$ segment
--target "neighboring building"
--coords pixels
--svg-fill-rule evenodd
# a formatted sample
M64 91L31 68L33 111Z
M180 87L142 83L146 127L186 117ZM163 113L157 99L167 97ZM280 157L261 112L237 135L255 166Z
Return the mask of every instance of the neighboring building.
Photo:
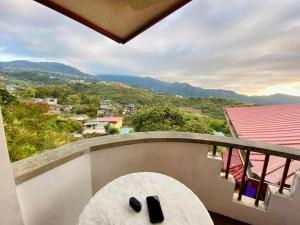
M106 134L105 128L105 124L106 126L107 122L101 122L97 120L90 120L92 121L87 121L89 122L84 123L85 129L83 132L83 134L90 134L94 133L101 134Z
M36 104L45 103L44 99L40 98L34 98L33 97L32 102Z
M238 107L225 109L225 111L233 136L242 139L266 142L286 146L297 148L300 152L300 104L295 104L293 105L256 106L252 107ZM280 183L284 168L286 163L286 159L281 157L271 156L269 162L268 170L265 179L266 182L278 185ZM252 166L250 169L248 174L250 179L257 179L261 176L265 155L263 154L252 152L249 159ZM234 158L232 161L230 169L237 181L241 174L243 163L243 152L236 149L234 149L233 154ZM291 185L296 170L300 168L300 162L295 160L291 162L287 177L286 184ZM227 157L227 152L223 155L224 165L226 165Z
M103 117L105 118L100 118L99 121L102 122L106 122L110 124L114 127L117 128L121 128L123 124L123 119L120 117Z
M15 85L11 84L5 84L4 88L5 86L5 90L6 90L11 93L12 92L16 91L15 90Z
M47 103L49 105L53 106L58 104L58 99L54 98L47 98L45 99L45 103Z
M100 108L97 112L97 115L100 116L106 116L111 115L112 108L111 101L109 100L102 100L100 103Z
M103 109L109 109L107 110L111 109L111 101L109 100L102 100L100 103L100 108Z
M133 128L123 127L125 128L120 128L120 134L127 134L135 132L134 131L134 129Z
M54 114L58 114L62 112L62 111L66 112L70 112L72 110L72 106L70 105L63 105L57 104L57 102L58 100L54 98L48 98L44 99L40 98L33 98L32 101L35 104L48 104L50 106L50 110L49 113Z
M127 104L129 105L125 105L123 109L123 115L128 115L129 114L130 115L134 113L135 111L135 105L133 104Z
M99 83L103 85L107 85L108 82L106 81L98 81Z
M61 111L68 112L70 112L72 109L73 108L72 105L59 105Z
M81 139L82 138L82 134L76 133L72 136L76 139Z
M32 99L33 103L38 103L36 104L41 103L47 104L51 106L57 106L58 104L58 99L54 98L44 98L46 99L40 98L34 98Z
M111 114L110 111L111 110L99 109L101 110L97 110L97 115L100 116L107 116Z

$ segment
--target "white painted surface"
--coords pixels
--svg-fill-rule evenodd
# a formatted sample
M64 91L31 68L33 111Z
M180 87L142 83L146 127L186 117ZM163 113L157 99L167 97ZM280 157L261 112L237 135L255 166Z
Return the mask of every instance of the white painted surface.
M0 176L1 180L0 181L0 225L23 225L22 217L17 196L16 191L12 170L9 158L7 147L2 118L1 108L0 111Z
M20 199L20 203L25 225L75 225L82 210L92 196L90 161L90 157L88 154L77 158L53 169L43 174L21 184L17 186L17 191Z
M266 210L254 206L254 200L244 197L241 203L234 200L237 196L233 196L235 183L220 176L222 162L220 158L208 157L208 146L203 144L168 142L146 143L128 145L95 151L70 161L17 186L17 191L26 225L75 225L78 221L79 216L86 204L95 193L111 181L123 175L136 172L158 172L173 177L188 187L199 197L206 208L212 211L250 224L261 225L286 225L297 224L300 220L299 212L300 208L300 176L296 177L292 198L288 197L288 193L281 195L277 193L277 188L271 191L268 206Z
M197 196L183 184L172 178L161 174L145 172L143 173L134 173L123 176L114 180L105 186L93 197L85 208L79 220L79 225L96 225L103 224L126 225L138 224L141 225L151 225L149 218L146 201L146 197L149 196L155 195L159 197L165 220L164 220L163 224L168 225L214 225L207 210ZM128 203L130 197L136 197L142 204L142 210L138 213L131 209Z

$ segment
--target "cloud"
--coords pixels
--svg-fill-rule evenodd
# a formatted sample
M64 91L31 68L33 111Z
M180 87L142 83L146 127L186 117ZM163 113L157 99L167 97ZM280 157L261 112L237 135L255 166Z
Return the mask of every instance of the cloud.
M0 59L8 58L7 60L23 58L41 60L59 61L73 65L85 71L93 73L110 73L133 74L151 76L168 81L180 81L203 87L229 89L248 94L254 94L261 93L273 86L289 85L300 92L300 87L294 83L299 81L300 75L300 13L300 2L296 0L287 0L243 1L237 0L221 1L195 0L180 10L125 45L120 45L70 19L31 0L0 0L1 5L0 12Z

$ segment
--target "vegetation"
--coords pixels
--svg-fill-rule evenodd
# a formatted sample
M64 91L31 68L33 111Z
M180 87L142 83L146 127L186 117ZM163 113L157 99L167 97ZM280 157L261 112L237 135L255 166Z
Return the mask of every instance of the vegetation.
M188 107L193 109L199 112L199 114L209 116L209 117L218 119L225 120L223 109L225 107L246 105L236 101L219 98L178 98L174 96L165 95L154 93L144 89L135 88L129 87L119 84L106 85L98 82L86 83L88 84L76 83L68 83L64 85L49 85L37 86L29 88L23 88L17 93L25 98L31 97L42 98L50 97L57 98L60 104L73 105L73 109L72 112L78 114L87 114L92 117L96 116L96 112L99 107L99 102L105 99L109 99L113 102L115 110L114 114L120 114L123 106L129 103L135 104L138 109L141 109L146 106L147 107L157 105L162 103L169 104L179 108Z
M134 130L138 132L145 131L181 131L185 132L206 133L212 133L213 129L209 126L210 120L208 117L204 117L194 116L190 114L182 112L175 107L170 105L155 105L157 106L149 107L145 108L132 116L129 120L129 125L133 126Z
M74 141L72 133L82 131L82 125L73 120L65 119L55 115L48 114L49 106L44 104L21 103L21 102L12 101L12 102L2 105L2 111L4 119L4 124L9 152L11 161L15 161L20 160L40 152L60 146ZM0 98L3 98L2 93Z
M118 133L120 133L119 129L114 127L109 123L105 125L105 130L108 135L120 134Z
M10 94L6 90L0 89L0 105L8 105L14 103L16 103L17 102L16 97L15 97Z
M2 74L5 78L7 82L17 85L16 91L13 95L0 88L0 105L2 108L9 152L11 161L17 161L46 150L55 148L75 140L73 133L81 133L83 128L81 124L71 119L67 119L69 114L86 114L91 117L95 117L101 100L110 99L113 105L112 113L117 116L121 116L124 104L134 104L136 107L136 113L126 117L124 122L126 126L133 127L135 132L146 131L179 131L186 132L207 133L211 134L214 131L220 131L228 135L230 134L225 119L223 111L224 107L244 105L243 103L219 98L183 98L155 93L144 89L130 87L116 83L111 83L107 84L92 80L82 83L69 79L60 78L59 76L53 77L48 73L34 72L26 72L17 73L8 73ZM49 105L41 104L32 104L32 98L52 98L57 98L60 105L72 105L71 112L61 112L61 115L49 114ZM119 134L119 130L109 125L105 127L107 134ZM83 139L99 135L92 134L90 135L84 135Z

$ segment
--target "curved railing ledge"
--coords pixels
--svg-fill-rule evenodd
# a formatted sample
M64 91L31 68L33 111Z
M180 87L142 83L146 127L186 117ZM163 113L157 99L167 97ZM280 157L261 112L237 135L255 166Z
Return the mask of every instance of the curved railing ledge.
M203 134L174 132L144 132L142 133L135 133L123 135L118 135L99 137L78 141L52 150L46 151L42 153L23 160L21 160L12 164L14 172L15 183L20 184L47 171L84 154L94 151L127 145L142 143L170 142L194 143L230 147L253 151L287 158L296 160L300 160L300 150L294 148L282 146L259 142L243 140L235 138L222 137Z

